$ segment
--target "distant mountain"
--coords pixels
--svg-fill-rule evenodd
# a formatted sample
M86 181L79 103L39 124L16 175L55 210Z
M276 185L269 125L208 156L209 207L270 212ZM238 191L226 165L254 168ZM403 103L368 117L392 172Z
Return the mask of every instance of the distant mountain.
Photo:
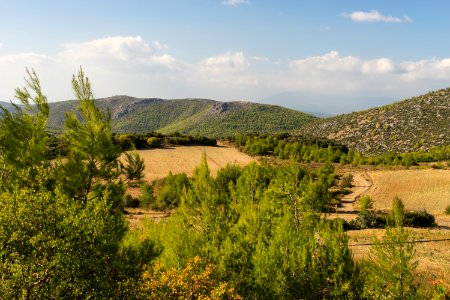
M274 105L269 105L246 102L222 102L204 99L191 99L167 100L152 98L142 99L125 96L115 96L111 97L95 100L96 105L102 109L108 109L111 115L114 132L143 133L151 131L158 131L164 133L180 132L186 134L212 136L229 136L238 133L270 133L291 131L299 128L317 118L308 114ZM62 102L50 103L50 113L49 128L60 131L65 117L65 112L72 110L76 107L76 101L66 101Z
M6 102L0 101L0 106L1 106L9 110L9 109L13 108L13 107L10 102ZM0 112L1 114L1 109Z
M385 106L324 119L319 119L299 129L298 133L327 138L348 146L351 149L355 149L367 154L378 154L388 151L403 153L413 151L426 150L433 146L450 145L450 88L448 88L405 100Z

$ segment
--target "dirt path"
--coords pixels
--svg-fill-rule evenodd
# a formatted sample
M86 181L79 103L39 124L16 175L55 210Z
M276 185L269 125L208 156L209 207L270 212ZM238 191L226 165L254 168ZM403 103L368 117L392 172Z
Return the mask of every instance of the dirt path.
M352 182L352 193L346 195L341 199L341 203L340 207L336 210L339 212L355 212L354 206L355 202L360 198L362 194L369 190L369 189L373 184L371 178L367 172L362 173L358 173L354 175Z

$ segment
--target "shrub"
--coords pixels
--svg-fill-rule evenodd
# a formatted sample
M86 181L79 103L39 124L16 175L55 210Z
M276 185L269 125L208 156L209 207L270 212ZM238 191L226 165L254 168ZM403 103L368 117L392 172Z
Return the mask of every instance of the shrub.
M352 186L353 175L351 174L345 174L341 179L340 184L340 188L343 189L347 188L351 188Z
M124 206L127 207L135 208L139 207L140 203L139 199L133 197L129 194L127 194L124 199Z
M445 210L445 214L448 215L450 215L450 205L448 205Z
M359 201L359 207L361 211L367 211L368 209L372 209L373 205L373 201L371 197L367 195L365 195L361 197Z
M139 198L140 204L140 205L145 206L151 205L151 204L155 202L155 198L153 192L153 187L147 183L145 182L144 182L140 185L141 193L141 194Z
M154 148L161 147L162 143L162 140L160 138L154 137L150 137L147 139L147 143L150 147Z
M403 223L404 226L413 227L432 227L436 225L435 222L435 217L425 211L408 211L410 212L405 212Z
M384 228L386 225L386 219L384 214L366 210L364 211L360 211L357 218L351 221L350 221L348 225L350 229L357 229L380 228Z

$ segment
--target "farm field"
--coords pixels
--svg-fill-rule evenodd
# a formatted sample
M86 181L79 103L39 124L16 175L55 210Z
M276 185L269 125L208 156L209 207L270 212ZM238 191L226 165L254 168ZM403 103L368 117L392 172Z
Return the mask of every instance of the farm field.
M386 210L391 207L392 200L395 195L401 198L405 205L405 208L411 210L424 210L437 216L444 214L445 207L450 206L450 170L420 169L410 170L385 170L371 171L367 172L373 184L366 193L374 199L374 209Z
M144 178L148 182L166 177L170 171L172 174L185 173L190 177L195 169L200 163L204 152L206 154L209 167L212 175L215 176L218 170L230 163L234 163L244 166L256 160L232 147L224 146L180 146L178 147L158 149L138 150L137 151L143 159L145 163Z

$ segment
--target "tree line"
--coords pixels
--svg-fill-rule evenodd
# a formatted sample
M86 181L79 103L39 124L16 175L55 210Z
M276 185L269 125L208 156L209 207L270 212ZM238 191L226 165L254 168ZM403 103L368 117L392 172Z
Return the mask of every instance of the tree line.
M443 146L433 147L426 151L403 153L395 153L389 152L382 155L372 156L365 155L360 152L349 149L345 146L337 144L331 141L324 139L320 139L304 136L293 136L289 134L269 135L238 135L227 139L236 145L243 151L252 155L268 155L275 156L281 159L292 159L296 161L306 163L313 162L320 163L329 162L358 165L395 165L412 166L422 162L441 162L450 160L450 146Z

